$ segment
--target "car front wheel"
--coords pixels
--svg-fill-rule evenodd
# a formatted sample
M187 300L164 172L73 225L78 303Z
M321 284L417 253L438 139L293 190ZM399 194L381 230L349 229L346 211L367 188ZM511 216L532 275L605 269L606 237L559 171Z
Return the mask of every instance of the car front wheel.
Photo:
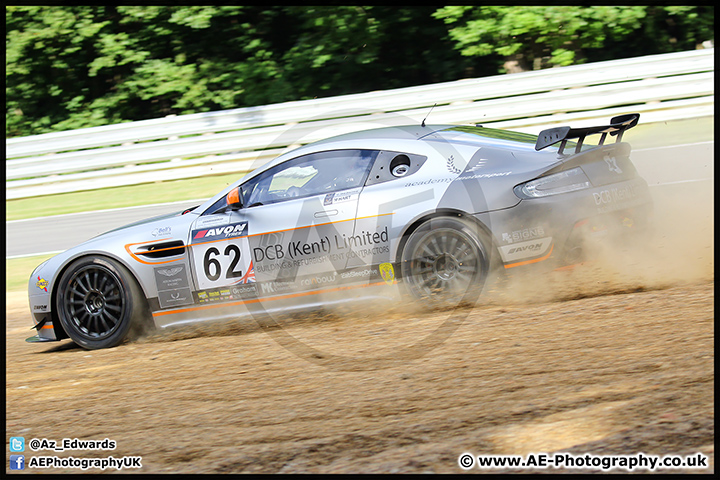
M134 278L125 267L109 259L91 256L79 259L72 263L62 276L58 285L56 300L56 306L60 322L65 331L74 342L86 349L98 349L116 346L132 333L137 333L144 319L145 305L141 291Z

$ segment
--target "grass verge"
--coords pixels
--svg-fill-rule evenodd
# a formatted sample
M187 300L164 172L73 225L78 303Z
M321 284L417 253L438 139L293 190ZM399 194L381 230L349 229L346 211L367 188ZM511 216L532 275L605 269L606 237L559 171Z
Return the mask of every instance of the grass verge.
M109 188L100 190L67 193L51 195L43 197L6 200L6 221L88 211L172 202L178 201L209 198L220 191L228 185L240 178L243 174L238 173L226 175L202 177L189 179Z
M27 290L28 281L34 269L43 262L53 256L53 254L11 259L6 259L6 292L22 292Z

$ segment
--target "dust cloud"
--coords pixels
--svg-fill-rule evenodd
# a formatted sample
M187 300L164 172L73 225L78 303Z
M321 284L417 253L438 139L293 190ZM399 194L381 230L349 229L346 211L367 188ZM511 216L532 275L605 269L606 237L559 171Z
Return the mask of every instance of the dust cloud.
M530 303L558 301L616 293L662 289L683 285L714 281L714 182L712 178L712 158L678 158L677 148L653 150L652 167L645 172L654 179L649 183L653 204L653 211L648 221L647 231L634 235L627 235L620 239L586 235L583 249L589 254L586 261L573 268L559 269L546 274L514 275L498 287L496 301ZM689 164L695 177L673 181ZM696 165L709 164L710 168L703 171ZM639 167L640 174L647 178Z

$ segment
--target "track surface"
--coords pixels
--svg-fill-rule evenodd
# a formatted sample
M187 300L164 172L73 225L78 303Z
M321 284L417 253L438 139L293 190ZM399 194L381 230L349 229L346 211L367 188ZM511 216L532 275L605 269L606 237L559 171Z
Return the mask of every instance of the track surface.
M26 458L42 455L76 458L142 456L142 468L129 473L460 473L459 454L592 453L598 455L691 455L699 452L709 457L709 468L687 472L714 472L714 276L712 187L709 192L685 192L658 201L658 226L654 240L614 253L613 260L531 279L515 279L492 288L482 305L452 312L359 311L289 320L274 328L238 324L182 330L99 351L84 351L68 341L30 346L22 341L31 334L25 294L9 294L6 313L6 442L13 436L43 439L115 440L117 448L111 451L25 451ZM428 345L421 341L434 331L450 335ZM559 472L527 468L501 471ZM56 467L45 472L79 472ZM705 204L689 196L703 193Z

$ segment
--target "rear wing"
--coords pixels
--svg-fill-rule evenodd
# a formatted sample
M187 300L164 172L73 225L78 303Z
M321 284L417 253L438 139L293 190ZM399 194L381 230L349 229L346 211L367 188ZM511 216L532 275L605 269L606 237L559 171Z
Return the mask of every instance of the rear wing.
M539 151L558 142L562 142L559 148L559 154L562 154L568 139L579 139L576 145L575 153L579 153L586 136L594 134L602 134L598 146L603 145L608 133L613 136L617 136L616 143L621 141L624 131L637 125L640 115L637 113L615 116L611 120L610 125L580 128L573 128L566 126L552 128L541 131L536 141L535 150Z

